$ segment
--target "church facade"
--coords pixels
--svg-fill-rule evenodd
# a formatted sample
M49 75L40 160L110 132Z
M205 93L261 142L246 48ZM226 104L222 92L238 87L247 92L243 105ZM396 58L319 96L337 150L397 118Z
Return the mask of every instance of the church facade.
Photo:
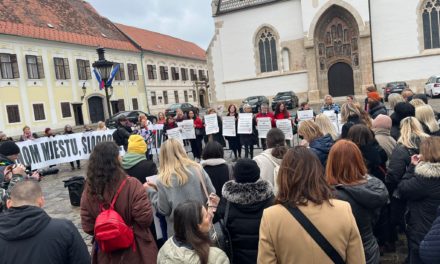
M440 0L389 0L385 1L373 0L213 0L212 7L215 25L215 34L208 49L208 64L212 97L219 104L240 103L244 98L254 95L262 95L272 98L277 92L294 91L302 101L318 102L327 94L337 97L352 95L364 97L366 87L376 85L379 91L389 82L404 81L415 91L423 93L425 84L430 76L440 74Z

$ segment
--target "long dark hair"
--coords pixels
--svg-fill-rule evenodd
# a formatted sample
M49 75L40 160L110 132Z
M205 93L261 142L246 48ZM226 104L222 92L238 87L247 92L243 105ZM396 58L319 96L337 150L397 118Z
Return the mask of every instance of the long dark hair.
M209 141L206 145L203 151L202 156L203 160L214 159L223 159L224 157L224 150L222 145L216 141Z
M301 205L306 206L309 201L319 205L329 201L333 196L332 189L326 181L324 175L324 169L316 155L304 146L296 146L296 147L289 149L285 155L281 164L277 180L277 185L280 187L276 199L276 204L283 204L287 203L295 207Z
M208 234L200 231L199 225L202 223L203 219L202 209L203 207L202 203L195 201L188 201L182 203L178 205L174 211L174 236L177 241L190 244L200 259L201 264L208 264L210 244L211 242Z
M96 195L101 202L104 202L104 192L110 188L112 190L117 188L117 184L125 175L125 173L121 166L119 159L119 147L112 141L110 142L102 142L96 145L91 155L90 155L87 172L87 185L89 194L93 196Z
M359 148L362 148L370 144L374 141L374 135L373 133L366 125L362 124L356 124L349 129L346 139L350 140L356 144Z
M284 109L282 113L283 113L285 118L288 118L289 114L287 110L287 108L285 104L286 103L280 102L278 103L277 104L275 110L275 116L279 114L280 113L281 113L280 109L281 105L284 105Z
M279 129L277 128L273 128L268 131L266 140L267 142L267 147L272 149L271 155L276 158L281 159L282 159L288 149L285 144L285 136L283 132Z
M194 120L196 120L198 116L195 112L196 111L190 110L189 109L187 116L188 119L191 119L189 116L189 114L191 111L194 115L192 119Z

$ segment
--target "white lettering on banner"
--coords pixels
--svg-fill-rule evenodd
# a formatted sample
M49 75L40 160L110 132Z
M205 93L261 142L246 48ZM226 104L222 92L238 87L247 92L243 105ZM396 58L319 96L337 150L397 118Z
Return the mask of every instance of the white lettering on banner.
M267 134L270 129L272 128L272 124L271 119L270 117L265 117L263 118L259 118L257 119L257 123L258 137L261 138L267 138Z
M297 113L298 121L302 121L311 120L315 117L314 116L313 110L300 110L302 111L297 111Z
M205 125L205 129L206 135L215 134L219 132L219 126L218 121L217 114L211 114L209 115L205 115L204 117Z
M182 129L181 130L182 139L194 139L196 138L194 125L194 121L190 119L191 120L185 120L179 123L178 122L178 126Z
M276 127L278 128L284 133L286 140L291 140L293 139L292 124L291 120L287 119L279 119L277 120L276 121Z
M221 119L223 119L223 136L235 137L236 135L236 128L235 117L233 116L225 116Z
M58 135L54 137L45 137L33 140L18 142L17 143L20 149L20 154L19 159L20 163L29 166L33 169L39 169L58 164L84 159L88 159L96 144L105 141L113 141L112 133L116 130L107 130L105 131L99 131L79 133L64 135Z
M239 116L238 122L238 126L237 133L240 134L252 134L253 113L240 113Z

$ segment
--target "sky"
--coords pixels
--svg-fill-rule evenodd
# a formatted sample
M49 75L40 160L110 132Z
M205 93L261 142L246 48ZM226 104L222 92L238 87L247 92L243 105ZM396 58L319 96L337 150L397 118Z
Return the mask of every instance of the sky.
M117 0L88 0L100 14L114 22L146 29L175 37L196 43L202 48L206 50L214 33L214 25L211 8L211 0L129 0L125 1Z

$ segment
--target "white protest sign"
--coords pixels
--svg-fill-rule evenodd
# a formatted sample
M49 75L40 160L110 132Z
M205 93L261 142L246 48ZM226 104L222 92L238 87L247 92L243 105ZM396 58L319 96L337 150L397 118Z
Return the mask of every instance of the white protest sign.
M323 112L330 120L338 133L341 133L342 127L341 121L341 117L338 113L337 115L334 110L328 110Z
M206 115L204 116L205 124L205 129L206 135L214 134L219 132L219 126L218 121L217 114L209 114L211 115Z
M236 132L235 117L233 116L225 116L221 119L223 119L223 136L235 137L236 136Z
M181 128L172 128L174 129L170 129L166 130L166 131L168 138L173 138L183 142L182 139Z
M58 164L84 159L88 159L96 144L105 141L113 141L112 133L116 130L97 131L71 134L67 135L58 135L54 137L44 137L33 140L18 142L17 143L20 150L19 162L34 169L39 169Z
M302 121L311 120L314 118L314 114L313 110L300 110L302 111L297 111L297 113L298 121Z
M179 123L178 124L178 125L181 129L182 139L194 139L196 138L194 124L193 120L185 120Z
M257 118L257 123L258 137L261 138L267 138L267 134L268 132L272 127L272 121L270 117L265 117L263 118Z
M292 128L292 124L291 120L287 119L280 119L276 120L276 127L278 128L284 133L286 140L292 140L293 136Z
M240 113L239 115L238 122L238 126L237 133L240 134L252 134L253 130L252 132L253 114L251 113Z

